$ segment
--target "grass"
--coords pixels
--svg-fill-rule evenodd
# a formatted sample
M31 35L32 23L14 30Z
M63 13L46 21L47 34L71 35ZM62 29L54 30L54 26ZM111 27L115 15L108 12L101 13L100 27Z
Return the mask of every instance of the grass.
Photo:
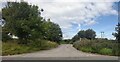
M22 45L20 45L16 43L12 43L8 42L10 43L2 43L3 47L2 48L2 55L11 55L24 53L31 52L31 50L34 50L30 48L30 47Z
M22 44L18 44L16 41L14 42L14 41L4 42L2 43L2 54L4 57L5 55L15 55L16 54L30 53L31 52L39 51L39 50L47 50L48 49L54 48L58 46L58 44L54 42L48 41L47 40L41 40L41 42L37 43L38 41L36 41L36 43L35 42L28 45L22 45ZM37 44L36 43L37 43ZM35 45L36 44L36 45Z
M90 40L86 39L82 39L82 41L77 41L73 43L73 47L75 47L75 48L84 52L97 53L97 54L108 55L116 56L120 56L120 53L119 55L120 52L120 48L119 50L120 46L117 45L119 44L114 41L108 40L98 39Z

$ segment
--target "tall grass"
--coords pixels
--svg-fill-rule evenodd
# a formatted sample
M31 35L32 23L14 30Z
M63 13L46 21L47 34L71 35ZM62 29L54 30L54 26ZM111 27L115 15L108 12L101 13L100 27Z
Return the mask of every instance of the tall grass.
M45 40L37 40L35 41L31 41L28 45L20 44L19 45L18 41L14 41L4 42L2 44L2 54L3 56L8 55L12 55L19 54L28 53L41 50L45 50L57 47L59 45L57 43Z
M76 49L86 52L96 53L100 54L107 55L120 56L120 53L119 55L120 52L120 48L119 50L120 46L117 45L119 44L114 41L106 40L100 39L90 40L86 39L82 39L82 41L77 41L73 43L73 45Z

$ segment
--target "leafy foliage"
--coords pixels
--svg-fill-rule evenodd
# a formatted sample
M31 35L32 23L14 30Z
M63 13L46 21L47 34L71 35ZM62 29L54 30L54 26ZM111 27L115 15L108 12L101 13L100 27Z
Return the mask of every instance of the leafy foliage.
M87 39L95 39L96 33L94 30L90 29L89 29L85 31L85 35Z
M31 40L40 39L44 39L53 41L57 41L57 42L61 40L62 38L62 34L61 29L58 24L56 24L52 22L49 21L51 20L47 20L43 19L44 18L40 16L41 12L38 10L38 6L32 5L28 5L28 3L24 2L19 3L15 2L8 2L6 7L2 9L2 15L4 20L5 18L6 23L4 27L2 27L8 31L8 32L13 34L14 35L18 36L19 40L21 40L21 42L19 43L25 44L30 43L27 41ZM43 8L42 11L43 13Z
M116 33L113 33L113 34L116 38L116 39L120 44L120 24L119 22L116 28L115 27Z
M74 43L75 41L80 39L81 38L94 39L95 39L96 33L95 31L91 29L86 29L88 30L83 30L79 31L72 39Z
M62 32L58 24L57 24L50 22L50 19L47 20L49 21L44 21L43 25L42 26L44 35L43 33L44 37L44 39L52 41L57 41L58 42L62 40Z
M5 41L12 40L12 37L11 39L9 35L8 37L8 31L3 28L2 31L2 41L7 42Z
M6 41L7 42L3 42L3 49L2 51L3 55L10 55L26 53L33 52L33 51L49 49L57 47L59 45L55 42L58 42L58 44L61 39L62 41L62 33L61 29L58 24L56 24L50 21L50 19L46 20L45 18L44 20L42 16L41 18L41 12L45 11L42 8L40 13L39 9L38 11L38 6L32 5L27 4L29 3L23 2L19 2L21 3L15 2L7 2L7 3L6 7L2 9L2 17L3 15L2 19L4 19L6 23L5 24L2 28L3 29L2 34L3 32L2 37L3 35L2 41ZM12 33L11 34L16 36L19 38L14 42L15 39L11 39L9 35L8 37L8 33Z

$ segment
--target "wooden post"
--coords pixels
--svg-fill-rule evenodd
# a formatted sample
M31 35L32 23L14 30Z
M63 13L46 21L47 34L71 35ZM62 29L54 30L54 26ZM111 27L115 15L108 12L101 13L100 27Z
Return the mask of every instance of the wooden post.
M80 40L81 42L81 37Z

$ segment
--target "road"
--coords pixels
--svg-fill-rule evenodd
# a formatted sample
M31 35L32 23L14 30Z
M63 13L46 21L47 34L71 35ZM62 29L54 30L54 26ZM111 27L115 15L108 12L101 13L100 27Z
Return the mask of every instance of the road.
M73 44L63 44L61 45L56 48L49 50L40 51L32 53L21 54L19 55L5 56L2 57L3 60L118 60L118 57L112 56L108 56L95 54L82 52L75 49L72 45Z

